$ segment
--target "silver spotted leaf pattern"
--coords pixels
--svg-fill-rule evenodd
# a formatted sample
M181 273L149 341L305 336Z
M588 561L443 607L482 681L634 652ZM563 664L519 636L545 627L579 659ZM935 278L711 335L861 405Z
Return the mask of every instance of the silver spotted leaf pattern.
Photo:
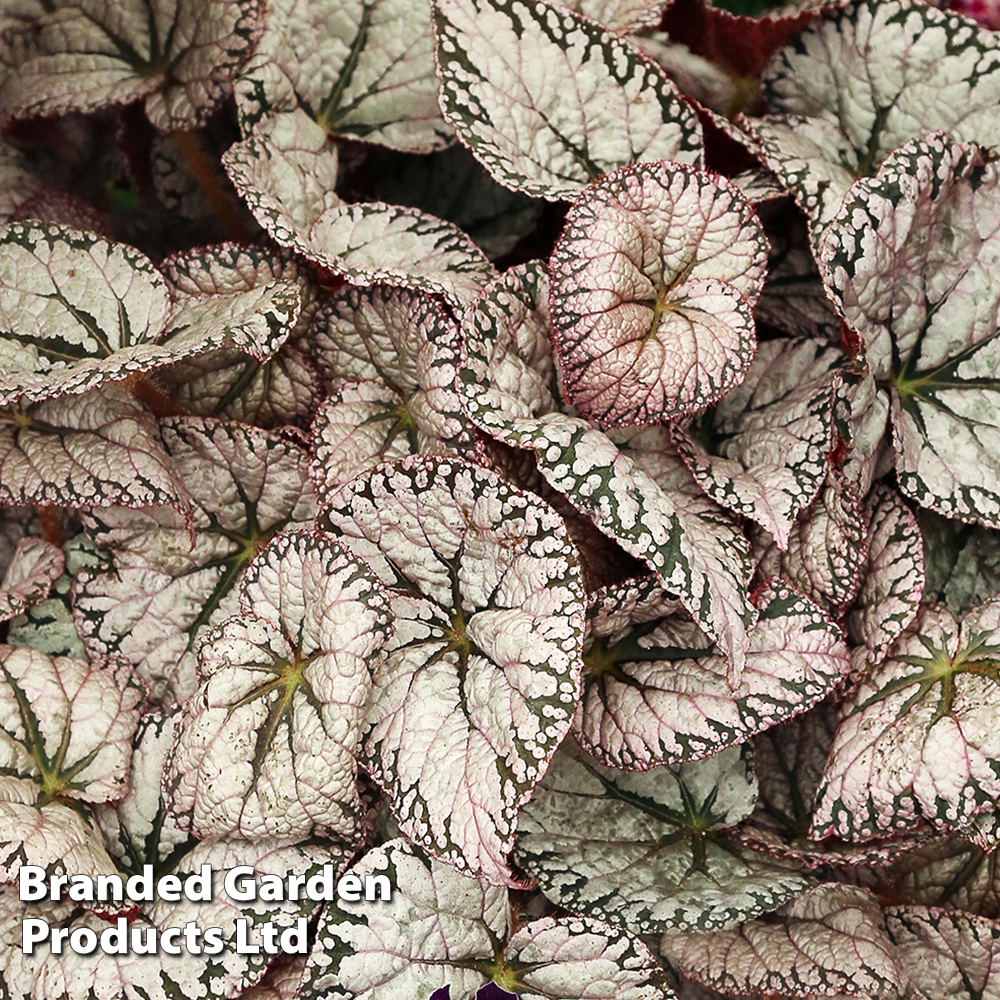
M585 607L580 568L562 518L542 501L505 484L496 474L462 461L417 456L354 479L334 499L325 519L388 587L396 626L384 660L376 666L369 704L364 764L388 797L402 833L436 857L495 882L519 884L505 859L513 844L518 809L529 796L570 727L579 696ZM421 725L406 724L416 713Z
M0 581L0 622L10 620L47 597L55 581L62 573L65 566L65 556L61 549L43 540L26 536L19 541Z
M714 403L743 380L756 350L753 309L764 283L768 246L762 228L749 202L734 185L699 168L668 162L623 167L586 188L572 206L551 258L551 320L556 359L566 398L579 412L603 426L626 426L676 418Z
M703 156L701 130L695 115L664 72L649 59L590 20L542 0L437 0L433 3L442 109L447 121L498 182L510 188L553 201L574 198L587 185L612 169L640 160L671 160L700 165Z

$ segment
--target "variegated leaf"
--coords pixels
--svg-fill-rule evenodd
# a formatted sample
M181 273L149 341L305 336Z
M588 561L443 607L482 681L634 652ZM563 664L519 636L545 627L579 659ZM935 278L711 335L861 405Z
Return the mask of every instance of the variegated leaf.
M654 26L659 23L664 5L663 0L560 0L559 5L581 13L603 25L611 32L625 34L642 28Z
M1000 527L1000 380L996 378L1000 349L996 320L1000 291L992 277L1000 245L1000 165L978 146L953 143L943 134L911 142L887 158L873 179L859 181L845 202L843 212L824 237L820 260L826 284L848 326L863 337L872 374L890 393L897 477L901 490L921 504L948 516ZM1000 88L1000 48L996 49L997 78Z
M839 722L818 796L812 836L838 835L845 839L861 840L894 830L909 828L921 814L937 826L962 826L1000 796L1000 734L993 722L1000 700L997 676L1000 671L1000 599L970 612L960 624L944 607L925 606L875 670L861 682L841 708Z
M919 512L919 522L923 541L924 565L926 574L925 599L945 604L956 616L1000 594L1000 534L994 529L949 520L922 508Z
M672 1000L662 971L644 944L627 933L590 918L538 919L514 932L514 919L506 893L480 880L469 879L402 840L393 840L367 853L350 873L385 875L396 888L390 903L354 905L341 901L323 911L317 934L317 944L308 961L304 996L349 997L355 1000L407 1000L439 996L493 998L508 1000L512 992L522 1000L596 1000L612 996L621 1000Z
M55 580L61 575L65 566L65 556L59 548L41 539L25 537L19 541L0 583L0 622L13 618L47 597Z
M416 152L426 152L444 146L451 136L438 107L438 85L434 65L432 32L428 5L407 0L325 0L319 3L303 0L282 0L268 4L263 37L235 86L243 132L257 131L262 117L300 108L314 120L323 134L339 135Z
M160 422L165 447L193 493L190 521L170 509L92 511L86 518L89 535L111 555L112 567L84 569L76 577L75 611L78 627L91 653L114 652L134 662L156 701L184 700L197 686L195 654L206 627L218 624L238 611L236 585L250 560L267 541L285 527L311 521L316 511L308 477L307 458L299 447L261 430L203 418L177 418Z
M0 777L0 882L16 881L22 864L43 867L48 875L56 874L97 876L116 872L115 865L102 844L100 835L80 814L61 802L41 801L42 790L33 781L9 777Z
M60 227L17 223L0 228L0 358L5 372L0 378L0 405L41 400L66 393L76 393L221 347L235 347L263 361L281 344L299 313L300 299L296 286L278 281L245 292L205 299L173 291L148 258L125 244L111 242L91 233Z
M724 830L750 814L758 791L747 748L733 748L706 759L638 774L612 771L567 748L559 754L532 800L522 810L516 857L549 899L562 907L646 934L669 929L723 929L774 909L806 888L809 881L793 866L738 847Z
M166 131L203 125L212 109L232 91L232 80L260 34L264 3L259 0L171 0L152 5L133 0L123 3L110 0L77 0L56 5L45 4L37 17L6 31L0 44L0 67L7 70L0 106L0 116L28 117L82 111L144 99L146 112L155 126Z
M623 426L672 419L714 403L743 380L756 349L753 308L763 285L768 245L752 207L733 184L696 167L662 162L623 167L588 187L573 204L551 259L551 319L558 367L567 398L580 412L605 426Z
M314 421L312 474L320 497L325 499L349 479L381 461L397 459L415 453L450 454L467 448L474 432L465 415L457 382L461 345L458 329L439 301L419 291L377 285L365 290L350 289L333 297L317 317L309 337L325 382L333 390Z
M239 588L241 614L210 631L198 653L202 686L186 704L164 780L173 813L184 818L197 838L237 835L250 840L272 837L296 841L314 835L335 836L346 842L359 841L366 809L358 792L357 760L372 675L391 628L387 596L367 567L328 536L295 531L278 535L254 558Z
M440 102L446 119L491 174L505 186L551 200L572 199L588 184L614 168L640 160L670 159L693 164L702 162L701 126L660 67L589 19L539 0L434 0L438 66L442 82Z
M97 803L120 798L126 792L133 737L137 728L144 692L133 678L131 665L120 659L108 658L92 662L66 657L51 657L26 647L0 646L0 770L5 775L27 778L38 784L46 795Z
M764 76L764 93L771 115L743 123L758 139L766 164L779 175L811 220L815 239L836 215L852 181L875 173L886 156L909 140L937 128L948 131L955 139L994 145L1000 142L1000 121L994 111L1000 96L1000 40L966 19L928 6L889 0L867 0L829 7L775 57Z
M176 735L180 712L176 711L168 715L153 713L144 716L134 738L127 794L119 800L94 806L93 814L109 851L120 869L131 874L142 874L144 864L152 864L156 873L171 870L176 862L193 846L193 839L168 809L162 787L165 764Z
M859 675L876 667L884 658L889 648L916 617L923 592L925 579L922 538L916 517L891 487L885 484L878 484L868 498L865 509L867 556L861 572L861 582L858 593L845 619L848 636L856 646L851 655L853 671Z
M848 664L848 652L838 630L814 604L777 580L756 597L762 612L752 633L741 683L733 690L727 680L727 663L695 623L672 602L665 602L658 588L645 581L605 589L590 599L590 646L584 654L585 675L583 701L574 723L575 733L588 750L610 766L644 770L662 763L702 758L748 739L752 735L809 708L843 680Z
M774 536L779 549L786 550L796 515L815 498L826 475L833 433L832 424L833 392L839 381L838 369L844 355L820 340L802 339L796 341L772 340L761 345L743 383L700 420L673 428L673 441L701 487L718 503L757 522Z
M908 968L887 932L877 898L863 888L828 882L809 891L763 919L751 920L737 928L712 932L666 933L659 949L686 976L726 993L779 994L794 997L860 996L868 1000L895 1000L904 993L909 980Z
M892 907L885 911L886 926L909 969L914 993L919 1000L939 1000L944 997L960 1000L995 1000L1000 994L1000 977L994 973L1000 956L1000 923L969 915L915 907Z
M398 623L384 662L377 664L369 706L364 765L388 795L402 832L436 857L497 882L518 884L505 859L513 843L518 807L529 797L571 724L579 695L585 606L579 566L561 518L543 502L504 484L496 474L461 461L419 457L379 468L343 487L326 516L332 526L390 589L390 605ZM416 712L422 721L418 727L407 722Z
M654 431L623 438L631 450L626 454L613 440L581 418L559 413L551 359L545 338L546 314L540 309L538 272L527 269L510 272L488 288L463 320L467 349L466 361L459 374L471 420L485 432L511 446L534 451L539 470L551 486L629 554L647 563L657 574L664 588L676 594L731 662L736 682L745 658L747 631L757 616L745 586L750 573L746 539L729 515L702 494L668 442Z
M0 467L3 471L0 502L56 504L77 508L117 505L131 507L169 504L183 511L189 501L187 488L161 442L155 417L136 399L120 385L113 384L92 391L46 399L30 406L15 404L0 412Z
M779 575L837 618L857 593L866 552L866 521L854 489L836 469L830 469L819 493L811 505L800 512L790 531L787 551L781 552L776 543L764 530L758 529L752 533L758 564L758 577L765 579Z

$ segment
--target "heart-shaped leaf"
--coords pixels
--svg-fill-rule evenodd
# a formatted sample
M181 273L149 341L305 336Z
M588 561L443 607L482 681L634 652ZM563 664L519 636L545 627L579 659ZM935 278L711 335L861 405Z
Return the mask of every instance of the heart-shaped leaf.
M47 596L55 580L62 574L65 564L65 557L61 549L43 540L24 536L18 543L0 583L0 622L9 620L22 613L29 607L36 604Z
M256 557L241 580L240 614L210 631L198 653L202 687L186 704L164 783L170 795L172 813L185 817L198 838L238 835L252 841L267 836L297 841L315 834L358 840L365 811L358 792L356 762L371 684L371 674L389 632L389 606L384 591L367 567L327 536L298 531L279 534Z
M621 426L667 420L699 410L721 398L744 378L756 349L753 308L763 285L768 245L752 207L734 185L701 169L670 162L623 167L588 187L573 204L551 259L551 319L558 366L568 402L603 426Z
M559 754L532 800L523 807L516 857L555 904L646 933L677 929L714 929L732 926L777 907L809 885L797 867L737 846L724 830L751 814L758 787L747 748L731 748L705 760L663 767L639 775L612 771L567 748Z
M461 461L417 456L376 470L349 483L335 498L327 520L390 590L390 605L397 622L384 662L377 665L368 710L365 765L388 796L402 832L434 856L493 881L518 884L505 859L512 845L518 808L530 795L569 728L579 695L585 606L579 566L562 519L543 502L509 486L494 473ZM406 723L416 712L422 721L418 727Z
M663 70L589 19L539 0L434 0L434 13L442 111L459 136L501 185L554 201L573 198L589 183L617 167L640 160L676 160L687 163L701 163L702 145L699 123Z

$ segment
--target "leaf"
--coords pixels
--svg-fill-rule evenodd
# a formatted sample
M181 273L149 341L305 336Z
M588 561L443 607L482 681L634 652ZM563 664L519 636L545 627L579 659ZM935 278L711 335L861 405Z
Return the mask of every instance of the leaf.
M365 704L371 689L371 673L391 630L387 596L367 567L328 536L298 531L279 534L254 559L240 583L240 614L210 631L198 653L202 686L186 704L164 780L174 814L185 818L198 839L234 835L253 841L267 836L295 841L314 835L335 836L347 842L360 840L365 809L358 793L356 759L365 722Z
M744 741L756 733L809 708L842 681L849 658L838 630L819 608L778 580L766 587L756 598L762 613L752 633L741 684L733 690L727 680L727 663L693 621L646 581L606 588L590 598L590 644L584 653L584 695L573 729L587 750L610 766L643 771L664 762L699 759Z
M878 901L864 888L828 883L806 892L765 919L752 920L732 930L664 935L660 950L683 974L713 988L728 992L782 994L798 997L843 995L894 1000L904 993L909 977L908 969L886 931Z
M579 567L561 518L543 502L504 484L496 474L459 460L414 457L392 466L381 466L344 487L325 518L390 590L390 605L397 623L384 661L375 666L364 758L365 767L388 796L402 833L436 857L495 882L518 884L505 859L512 845L518 808L528 798L569 728L579 695L585 605ZM418 728L406 723L415 711L423 720Z
M858 594L844 621L848 635L856 647L851 654L853 671L857 674L868 671L881 663L892 644L912 622L917 613L925 582L922 538L916 517L891 487L878 483L866 502L867 529L866 534L868 554L863 569Z
M4 471L4 481L0 488L0 502L57 504L76 508L118 505L134 508L167 503L183 512L189 502L187 488L160 441L156 418L135 398L116 383L89 392L52 398L29 406L14 405L0 412L0 464Z
M235 85L243 132L255 131L260 119L269 114L302 108L325 134L339 135L416 152L427 152L446 146L451 134L441 117L437 102L438 88L434 67L432 30L427 6L407 0L373 0L364 4L353 0L325 0L321 3L286 0L268 5L263 38Z
M45 869L46 874L87 875L93 878L115 872L115 866L102 845L100 835L73 809L61 802L40 802L41 790L33 781L9 777L0 777L0 882L15 882L22 865L35 865Z
M773 340L762 343L744 381L703 418L673 427L673 438L679 453L703 490L718 503L757 522L774 536L778 548L786 551L796 515L814 499L826 476L832 436L833 392L839 381L840 352L819 340L801 339L794 341Z
M627 1000L671 1000L662 971L646 947L630 934L588 918L541 919L513 931L515 922L506 892L479 879L469 879L402 840L393 840L368 852L350 871L359 875L382 874L396 887L391 902L355 907L341 900L323 910L317 933L317 943L307 966L305 996L351 997L360 1000L407 1000L444 995L470 998L474 989L477 1000L507 1000L513 991L520 1000L594 1000L612 996Z
M703 159L699 124L668 78L653 62L588 19L538 0L435 0L434 13L442 112L464 142L501 185L552 201L574 198L586 185L612 169L636 161L670 159L698 165Z
M144 692L133 678L131 666L120 659L107 658L94 662L65 657L51 657L25 647L0 646L0 770L5 775L27 778L38 784L46 795L94 803L118 799L125 793L133 739L138 723Z
M944 604L956 615L962 614L996 595L1000 590L1000 536L995 530L945 519L939 515L922 508L918 512L923 543L924 563L927 579L925 587L926 599Z
M162 130L189 129L205 123L210 113L231 91L233 77L259 36L264 5L257 0L176 0L151 7L133 0L123 4L100 0L78 0L37 11L40 16L15 29L9 27L0 41L0 64L7 70L0 107L0 116L15 115L23 118L64 113L71 110L88 111L145 99L145 110L154 126Z
M664 4L661 0L567 0L558 4L583 14L606 27L609 31L622 34L658 24Z
M333 297L320 312L311 331L311 341L323 378L331 390L313 425L314 460L311 471L320 497L325 501L345 482L381 461L398 459L414 453L452 454L467 449L473 436L456 382L462 344L459 331L439 301L421 292L378 285L366 290L350 289Z
M19 541L0 583L0 622L9 620L24 612L29 607L36 604L47 596L55 580L62 574L65 564L64 554L59 548L43 540L27 537Z
M905 494L944 515L1000 527L999 444L995 409L1000 400L1000 383L994 377L999 356L995 314L1000 305L1000 291L991 284L992 262L1000 249L1000 169L978 147L953 143L941 134L908 144L885 160L876 178L858 183L823 243L821 262L825 280L846 323L863 337L872 374L889 389L898 484ZM893 236L875 245L875 229Z
M998 735L992 723L997 697L994 633L1000 628L1000 601L991 602L969 613L960 624L946 609L926 605L892 648L883 662L857 686L841 708L838 727L823 776L811 835L817 838L835 833L845 839L862 840L892 830L910 827L920 814L939 827L962 825L1000 796Z
M185 828L169 811L162 787L166 760L176 736L180 713L176 711L170 714L150 713L142 718L134 738L127 794L116 801L95 806L93 813L97 826L102 832L108 849L122 871L141 875L144 864L153 864L155 876L173 868L175 863L193 846L193 840Z
M92 511L86 518L89 535L111 555L111 568L82 569L75 580L75 611L78 629L92 655L112 651L132 661L151 688L151 697L159 703L185 699L197 686L195 654L206 629L237 613L236 584L252 557L270 538L289 525L312 522L315 506L304 453L294 445L262 430L200 418L175 418L160 422L165 447L192 491L192 509L189 522L170 509Z
M1000 42L990 32L979 30L964 18L926 6L887 0L870 0L825 9L809 26L779 52L763 76L763 88L770 114L759 120L743 120L744 126L759 139L766 164L779 175L809 217L815 240L832 220L854 179L873 175L889 153L913 139L935 129L946 130L956 141L977 141L992 147L1000 142L1000 123L993 112L1000 96Z
M719 642L732 666L736 683L745 658L746 632L757 615L744 586L750 574L746 538L724 511L705 498L666 441L655 433L626 437L629 453L581 418L558 413L551 359L545 346L545 316L538 305L538 272L526 269L508 273L487 288L463 321L468 356L459 374L472 423L507 445L532 451L545 481L629 554L647 563L657 574L664 589L677 594L705 631Z
M747 749L732 748L701 761L666 766L643 774L613 772L568 749L559 754L532 800L522 810L516 857L549 899L559 906L644 933L677 929L717 929L734 925L775 908L807 887L807 879L794 867L738 847L724 831L750 814L758 791Z
M913 907L892 907L885 911L886 925L910 971L912 986L916 997L931 1000L946 995L962 1000L986 1000L997 995L997 978L992 974L997 962L995 956L1000 949L1000 924L970 915Z
M699 168L665 162L624 167L591 185L574 202L551 258L551 313L556 359L567 401L602 426L619 426L671 419L711 405L743 380L756 349L752 308L763 286L767 255L767 239L749 203L732 184Z
M108 241L94 234L61 227L16 223L0 228L3 264L0 268L0 360L6 373L0 379L0 406L41 400L68 393L76 393L221 347L236 347L263 362L281 344L301 305L296 287L281 282L262 286L247 293L216 297L209 302L174 294L148 258L125 244Z

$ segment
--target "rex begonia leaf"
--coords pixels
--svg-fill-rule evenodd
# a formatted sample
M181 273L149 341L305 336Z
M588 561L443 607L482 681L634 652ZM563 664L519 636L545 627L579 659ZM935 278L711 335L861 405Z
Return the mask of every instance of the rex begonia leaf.
M1000 994L1000 978L995 974L1000 958L1000 923L976 916L933 908L911 907L891 907L885 911L886 926L910 972L913 994L920 1000L939 1000L943 997L956 1000L992 1000Z
M91 512L85 517L89 535L111 555L111 567L82 568L75 580L75 612L78 628L92 655L114 652L132 661L150 686L154 700L183 700L197 687L195 654L205 629L239 612L235 587L250 560L267 541L285 527L313 520L316 504L308 477L308 457L294 444L262 430L216 420L192 417L161 420L161 432L167 451L191 491L192 505L189 521L168 507L133 511L115 508Z
M203 299L174 291L148 258L126 244L111 242L92 233L60 227L17 223L0 228L0 360L5 370L0 380L0 405L41 400L67 393L78 393L217 348L233 346L263 361L280 345L301 308L298 289L289 283L275 282L243 292Z
M418 210L376 202L344 204L332 193L325 195L322 202L315 196L303 206L297 198L288 198L275 183L285 184L287 168L273 162L284 155L278 146L261 137L252 137L234 146L223 157L224 167L257 221L280 246L288 247L358 286L384 282L443 295L459 309L463 309L495 274L492 264L468 236L451 223ZM315 186L301 166L290 183L295 190Z
M390 607L396 619L396 630L375 670L368 706L364 765L387 794L402 832L435 856L494 881L518 884L504 859L512 846L518 808L530 795L571 724L579 694L585 606L579 565L562 519L545 503L506 484L494 473L462 461L417 456L392 466L382 466L346 485L325 517L390 590ZM419 713L420 726L405 724L413 713Z
M626 932L586 917L537 920L516 930L506 890L467 877L402 840L393 840L369 852L349 871L360 876L384 874L395 888L391 902L355 906L341 900L323 910L317 933L317 945L308 959L304 996L369 1000L410 1000L436 997L444 990L456 1000L501 1000L513 993L521 1000L672 1000L662 971L645 945Z
M778 580L756 595L761 614L751 633L746 665L739 685L734 690L727 681L728 665L690 616L656 599L656 592L646 581L605 588L590 598L590 645L584 654L584 694L573 728L583 745L607 765L642 771L661 763L702 758L748 739L752 735L809 708L842 680L848 668L848 652L838 630L817 606Z
M1000 380L996 376L1000 355L996 317L1000 304L1000 290L993 278L1000 249L1000 165L979 147L954 143L939 134L911 142L888 157L874 178L859 181L844 204L843 211L823 239L820 261L827 287L847 325L864 339L871 373L889 393L898 486L908 497L949 517L1000 527ZM996 54L1000 86L1000 46Z
M974 524L966 524L948 519L922 508L919 512L919 522L923 541L924 565L926 574L925 599L942 603L957 616L1000 593L1000 532Z
M93 808L94 819L103 834L108 849L121 869L132 874L142 874L144 864L152 864L156 873L173 868L174 862L192 846L190 834L169 811L162 786L166 761L175 740L180 711L167 715L151 713L144 716L134 738L127 794L117 801L98 805Z
M916 615L924 589L925 579L922 538L916 517L890 485L879 483L866 500L865 514L867 519L866 542L868 550L857 595L844 621L847 633L855 647L852 651L852 667L856 673L869 670L881 663L891 645L911 623Z
M261 118L301 108L316 123L323 134L338 135L415 152L428 152L446 145L451 135L438 107L438 84L435 72L429 5L405 0L322 0L282 0L268 4L263 37L235 86L243 131L256 131Z
M133 0L77 0L67 3L45 4L45 14L0 34L0 68L7 70L0 102L0 116L32 117L95 109L145 99L145 111L154 125L165 131L189 128L205 123L212 109L231 93L233 79L260 34L264 4L259 0L161 0L156 5Z
M62 573L65 566L65 556L61 549L41 539L25 537L18 542L11 559L0 581L0 622L9 620L24 612L29 607L36 604L48 595L54 582Z
M743 123L759 140L766 164L779 175L809 217L815 238L836 215L853 180L874 174L887 155L911 139L940 128L959 141L979 141L990 146L1000 143L1000 121L994 112L1000 96L1000 39L964 18L926 5L886 0L867 0L831 6L775 56L762 81L770 115Z
M388 604L383 588L367 567L328 536L293 530L277 536L253 559L239 588L242 616L229 619L208 634L198 653L203 686L187 701L165 778L173 814L185 817L197 838L237 835L252 840L267 836L297 841L312 835L334 835L346 841L358 840L365 811L358 792L356 758L360 745L373 669L390 630Z
M860 840L911 826L921 814L937 826L962 826L1000 796L1000 736L993 721L1000 701L996 678L1000 665L1000 600L994 600L967 614L961 623L941 606L924 606L878 667L862 680L843 705L818 797L812 835Z
M48 794L94 803L120 798L126 791L133 736L138 725L144 692L133 678L131 665L120 659L107 658L92 662L66 657L51 657L26 647L0 646L0 769L4 774L32 779Z
M309 335L324 382L332 389L314 421L312 477L323 500L349 479L382 461L401 458L413 453L449 454L468 448L474 431L465 415L457 380L461 346L459 330L438 300L420 291L377 285L365 290L349 289L333 297L319 313Z
M803 339L794 341L774 340L762 343L744 381L715 407L714 411L692 424L675 426L672 436L680 454L702 488L718 503L757 522L774 536L779 549L786 550L796 515L814 499L826 476L832 439L833 391L839 380L837 369L844 356L840 351L819 340Z
M0 777L0 882L16 881L21 865L35 865L44 868L47 874L88 875L92 877L116 872L115 865L102 844L100 834L69 806L59 802L39 802L41 791L32 781L9 777Z
M780 994L795 997L861 996L867 1000L895 1000L905 992L909 977L906 965L888 934L877 899L864 888L828 882L803 894L764 919L751 920L736 929L664 934L659 950L684 975L725 993Z
M705 630L719 642L737 681L756 611L745 588L751 572L746 537L728 514L705 496L667 442L653 434L641 439L649 448L633 447L627 455L613 440L581 418L557 412L557 389L546 338L547 314L537 297L546 290L536 268L511 270L487 288L463 319L467 353L459 375L470 418L479 428L509 446L534 451L539 471L550 485L630 555L647 563L657 574L664 588L676 594ZM629 446L641 441L633 434Z
M822 607L838 617L857 592L865 556L866 520L854 489L836 469L830 467L823 485L814 501L799 513L790 530L787 551L781 552L776 543L762 528L751 533L758 562L758 575L763 578L780 575Z
M794 866L738 846L725 831L751 813L758 790L748 748L730 748L712 757L637 774L610 770L569 749L560 752L532 800L523 807L515 856L549 900L573 912L585 913L637 932L652 933L669 929L712 929L729 927L776 908L808 886L807 878Z
M183 510L189 501L186 487L160 440L156 418L123 387L113 384L92 391L52 398L24 406L16 404L0 412L0 502L56 504L75 508L119 505L134 508L166 503Z
M434 15L442 111L461 139L502 185L553 201L573 198L587 185L612 169L640 160L674 160L694 164L702 162L701 130L695 115L664 72L651 60L589 19L539 0L434 0Z
M559 0L559 5L583 14L606 27L610 31L622 34L635 31L640 28L655 26L659 23L664 5L663 0Z
M551 256L551 316L556 358L568 403L606 427L670 420L712 404L742 381L757 349L752 309L764 283L768 244L752 207L733 184L700 168L662 161L623 167L586 188L569 210L564 230Z

